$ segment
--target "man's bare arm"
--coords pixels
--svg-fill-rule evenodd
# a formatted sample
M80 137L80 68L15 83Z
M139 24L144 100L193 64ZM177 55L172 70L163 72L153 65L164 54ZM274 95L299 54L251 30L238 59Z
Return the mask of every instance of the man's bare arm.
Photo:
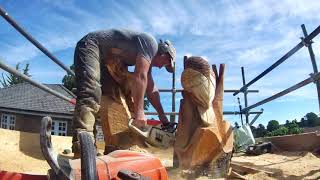
M160 99L160 94L155 84L154 83L151 73L151 70L148 74L148 81L147 88L146 92L147 96L148 99L153 106L155 108L159 115L159 117L162 123L168 123L168 121L164 113L164 112Z
M146 91L148 79L148 71L150 66L150 62L142 56L138 56L136 60L136 63L134 73L134 80L135 84L133 85L132 94L134 102L134 113L136 122L142 126L142 125L139 121L146 121L145 115L144 112L144 95Z

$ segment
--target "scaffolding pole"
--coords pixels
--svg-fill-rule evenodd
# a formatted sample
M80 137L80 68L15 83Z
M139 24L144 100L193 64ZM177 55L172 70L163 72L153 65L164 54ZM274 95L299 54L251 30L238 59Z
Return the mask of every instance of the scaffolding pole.
M70 103L74 105L76 104L76 100L68 97L56 91L51 89L48 87L33 80L27 76L16 70L6 65L1 61L0 62L0 68L6 71L19 77L20 77L27 82L28 82L34 86L39 88L53 95Z
M254 108L271 101L283 96L304 86L308 84L313 82L317 82L318 81L320 77L320 73L316 73L318 74L311 74L310 77L298 83L293 86L278 93L272 96L254 104L246 108L242 109L242 112L245 112L249 110Z
M246 109L248 107L248 103L247 94L248 94L247 92L247 88L245 88L243 92L244 96L245 106ZM246 84L244 71L244 67L241 67L242 78L243 86L247 85ZM249 122L249 115L247 111L245 112L246 124L250 123Z
M238 115L242 113L238 111L237 111L224 111L223 114L226 115ZM163 114L167 115L171 115L169 116L174 115L179 115L179 112L166 112ZM251 111L253 112L249 112L249 114L261 114L264 112L262 111ZM145 112L146 115L158 115L158 113L156 112Z
M312 41L308 41L307 43L306 41L306 45L308 49L311 61L313 68L313 70L315 74L319 72L318 71L315 57L312 46ZM318 80L316 83L318 99L319 109L320 111L320 83ZM305 39L308 35L306 28L304 24L301 25L301 26L304 36Z
M75 76L74 72L67 67L51 53L50 53L48 49L47 49L39 42L23 29L14 19L10 17L6 11L2 8L0 6L0 15L10 24L27 39L40 50L46 55L53 61L66 71L69 74L73 76Z
M244 86L239 90L233 94L234 96L238 94L240 92L242 92L251 85L263 77L274 69L290 57L299 50L306 44L309 42L316 36L320 33L320 26L318 26L313 32L306 37L304 39L288 52L277 61L260 74Z
M181 92L184 90L182 89L174 89L176 90L170 89L166 89L162 88L164 89L158 89L160 93L161 92L170 92L170 93L174 91L174 92L178 93L176 92ZM239 90L231 89L227 89L229 90L224 90L224 93L233 93L238 91ZM247 93L259 93L259 90L247 90Z
M175 96L176 98L175 94L176 96L175 81L175 71L176 73L175 68L176 70L175 65L175 61L174 63L174 70L172 74L172 112L175 112ZM171 115L170 118L170 122L175 123L175 115Z

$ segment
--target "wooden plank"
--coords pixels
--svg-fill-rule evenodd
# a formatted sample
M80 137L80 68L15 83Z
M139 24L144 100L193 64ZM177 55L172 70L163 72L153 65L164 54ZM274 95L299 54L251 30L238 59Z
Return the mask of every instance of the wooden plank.
M233 171L238 172L242 174L253 174L262 172L270 176L273 176L274 174L274 172L267 171L255 168L256 167L252 167L240 164L232 162L231 163L232 170L235 170Z

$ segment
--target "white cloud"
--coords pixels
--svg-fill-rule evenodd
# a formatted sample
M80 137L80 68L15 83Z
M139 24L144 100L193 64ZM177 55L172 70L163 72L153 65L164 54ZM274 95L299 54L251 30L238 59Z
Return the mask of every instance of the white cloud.
M110 27L127 27L137 30L148 31L156 35L175 35L188 36L188 32L194 35L204 35L213 40L210 42L201 41L195 50L200 52L214 47L221 46L218 50L223 48L233 52L238 51L239 58L237 62L260 63L270 55L270 48L274 49L284 47L281 43L290 44L286 38L282 38L271 47L265 47L257 38L255 44L251 39L247 43L244 37L238 35L251 35L243 32L252 26L255 29L264 32L265 28L268 32L276 30L271 28L276 24L280 25L284 35L289 34L286 30L293 28L286 21L286 17L305 17L304 15L307 10L315 11L318 4L311 1L309 5L300 6L298 1L286 1L274 3L276 1L254 1L246 2L230 1L205 3L204 1L191 1L184 3L173 1L166 2L168 3L143 1L138 8L135 3L129 3L130 7L115 1L109 3L113 10L106 12L101 11L97 12L91 12L80 7L73 1L47 1L48 4L70 13L78 18L67 17L57 12L45 14L46 18L52 21L57 26L53 29L61 31L47 31L46 27L40 28L44 30L35 35L43 42L48 49L54 52L74 46L76 41L87 32L94 30ZM8 49L13 48L12 52L17 52L13 57L9 55L5 58L26 60L35 57L39 52L28 47L29 55L24 55L16 49L26 49L24 42ZM276 15L282 22L273 21ZM62 24L64 31L58 26L56 24ZM259 57L250 57L255 54ZM147 11L144 9L152 9L152 11ZM264 47L257 47L258 44ZM189 44L195 44L194 41ZM102 6L107 5L102 3Z
M192 53L186 53L185 56L190 57L192 56Z
M270 56L269 57L268 51L267 49L259 47L257 47L255 48L246 50L239 52L238 51L237 63L243 65L250 65L248 64L256 65L259 63L266 61Z
M37 48L30 44L21 43L18 45L9 45L8 44L7 49L0 50L0 52L3 56L4 61L5 60L12 65L16 64L16 63L31 59L39 54L39 50Z

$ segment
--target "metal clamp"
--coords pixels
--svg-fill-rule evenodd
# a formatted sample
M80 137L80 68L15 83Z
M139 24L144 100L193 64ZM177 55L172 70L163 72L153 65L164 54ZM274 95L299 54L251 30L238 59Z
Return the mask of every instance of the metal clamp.
M303 45L306 47L308 47L313 43L314 43L312 40L306 41L304 37L300 37L301 40Z
M319 80L319 77L314 74L315 73L311 73L309 74L311 79L312 79L312 82L316 84Z

